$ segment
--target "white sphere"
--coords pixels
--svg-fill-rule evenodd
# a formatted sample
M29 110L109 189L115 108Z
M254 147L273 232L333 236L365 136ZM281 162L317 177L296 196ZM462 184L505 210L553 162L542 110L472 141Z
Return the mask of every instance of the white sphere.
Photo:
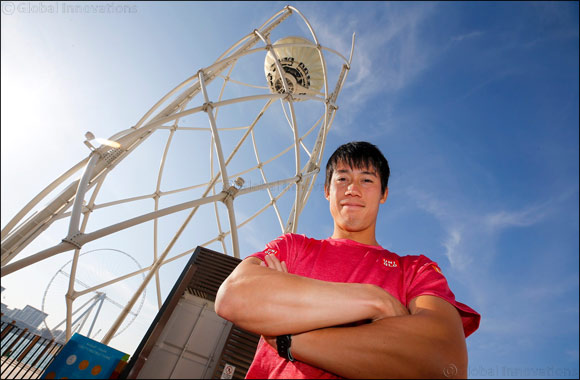
M310 40L300 37L285 37L275 42L272 47L276 54L285 73L284 73L289 89L290 93L302 95L306 94L310 95L314 95L322 89L323 81L323 76L322 65L319 53L315 45ZM265 73L271 92L276 93L284 93L284 88L283 83L276 66L276 59L270 50L266 56L264 65ZM294 44L290 46L276 46L283 44Z

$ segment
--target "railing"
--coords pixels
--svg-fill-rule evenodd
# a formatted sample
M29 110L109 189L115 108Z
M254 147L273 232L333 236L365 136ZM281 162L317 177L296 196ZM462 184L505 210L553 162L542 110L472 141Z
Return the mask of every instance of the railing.
M0 374L1 379L36 379L40 377L44 371L64 346L59 343L42 337L25 329L16 326L14 320L10 323L2 321L1 326L1 370Z

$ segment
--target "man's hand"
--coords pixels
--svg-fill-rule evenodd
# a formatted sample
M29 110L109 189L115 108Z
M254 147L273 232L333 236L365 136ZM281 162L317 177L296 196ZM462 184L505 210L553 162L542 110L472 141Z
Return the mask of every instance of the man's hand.
M386 291L380 287L376 286L378 290L377 295L381 301L380 306L380 311L377 315L372 318L372 322L374 322L388 317L405 316L410 314L409 310L396 298Z
M288 270L285 262L284 261L280 262L278 258L274 255L266 255L265 257L265 261L262 261L261 266L267 266L267 267L284 273L288 273Z

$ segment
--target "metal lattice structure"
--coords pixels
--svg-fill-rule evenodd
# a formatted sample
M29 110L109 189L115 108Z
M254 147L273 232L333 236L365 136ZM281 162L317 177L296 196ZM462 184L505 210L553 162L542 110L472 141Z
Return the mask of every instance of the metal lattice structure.
M354 34L349 57L322 45L308 20L295 7L287 6L224 52L214 63L198 71L165 95L133 126L111 136L107 142L95 148L91 143L95 136L88 132L86 144L92 150L89 155L49 185L25 206L1 231L1 259L2 277L66 251L74 251L66 300L66 337L70 339L73 308L73 302L79 297L144 273L145 277L102 340L107 345L150 281L155 277L158 305L162 303L159 276L160 268L170 262L190 254L197 245L205 246L218 242L225 253L240 258L239 230L268 210L273 210L281 233L296 232L299 216L306 204L318 174L327 136L337 110L336 100L344 84L351 64L354 46ZM151 252L152 264L142 269L107 281L87 289L75 290L75 276L81 250L84 245L148 222L153 223L154 243ZM150 193L99 203L100 190L114 168L129 157L147 140L161 131L168 133L158 170L156 184ZM178 133L201 133L208 140L210 169L209 179L189 186L167 190L161 189L167 156ZM175 253L172 248L203 205L213 206L218 232L213 238L193 244L191 250ZM108 208L139 201L145 199L154 200L152 211L90 231L86 228L92 215ZM63 219L68 221L68 232L59 243L16 261L16 256L54 222ZM289 127L287 146L265 159L257 134L260 128L275 128ZM290 16L295 16L310 33L309 39L286 39L277 44L271 41L272 32ZM263 61L267 55L266 79L262 70L262 83L257 85L234 77L241 62L254 56ZM169 243L164 247L159 247L160 224L164 217L185 211L187 216L180 226L172 231ZM251 114L250 105L260 104L247 125L222 126L220 122L228 109L242 105L245 116ZM241 199L257 192L268 195L262 206L242 219L236 210ZM292 48L313 53L317 69L311 73L287 54ZM192 190L203 191L193 199L162 208L162 199ZM315 103L321 111L310 124L300 123L300 107ZM241 170L234 170L235 163L247 159L238 157L245 148L253 150L255 164ZM268 172L265 168L294 153L289 175L278 169ZM331 84L328 76L327 53L340 61L335 79ZM229 131L236 131L242 135L228 149L224 148L225 135ZM285 215L279 204L284 196L293 198L289 213ZM191 125L188 118L205 114L206 126ZM226 205L228 230L222 228L223 213L217 211L221 204ZM281 114L280 123L265 120L274 109ZM64 189L43 207L38 208L59 186ZM316 76L321 88L307 85ZM244 186L250 177L254 178L251 186ZM74 179L75 173L82 173L79 179Z

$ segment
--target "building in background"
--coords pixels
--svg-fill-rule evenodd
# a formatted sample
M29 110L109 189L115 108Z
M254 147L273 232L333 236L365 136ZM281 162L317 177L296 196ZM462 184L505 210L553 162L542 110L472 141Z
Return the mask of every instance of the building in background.
M48 314L41 311L27 304L22 310L18 310L13 316L13 318L17 319L28 324L28 325L33 326L36 330L44 320L48 315Z
M2 321L7 322L15 321L16 325L22 328L27 328L30 332L38 333L40 326L44 321L48 314L30 305L26 305L22 310L17 308L11 310L8 305L1 303ZM1 292L7 290L2 286Z

